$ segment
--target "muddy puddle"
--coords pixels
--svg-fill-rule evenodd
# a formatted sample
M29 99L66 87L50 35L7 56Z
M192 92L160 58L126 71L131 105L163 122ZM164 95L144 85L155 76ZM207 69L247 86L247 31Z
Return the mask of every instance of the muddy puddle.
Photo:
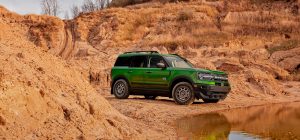
M257 140L264 139L271 140L275 139L286 140L300 140L300 102L295 103L279 104L253 107L238 109L229 110L220 112L187 117L177 120L176 126L178 139L182 139L211 140L220 140L224 139L235 140Z

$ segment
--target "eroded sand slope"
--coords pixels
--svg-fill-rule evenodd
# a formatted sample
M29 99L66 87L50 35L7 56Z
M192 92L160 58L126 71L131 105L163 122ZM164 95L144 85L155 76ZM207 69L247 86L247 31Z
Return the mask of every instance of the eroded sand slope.
M0 88L0 139L4 138L9 139L43 139L47 138L60 139L109 139L146 138L148 134L143 134L146 130L140 130L140 124L138 124L131 119L124 116L117 111L102 97L98 93L82 75L79 71L62 60L44 51L33 44L28 38L28 30L21 24L7 22L7 17L3 17L3 13L13 17L18 15L5 11L1 11L2 16L0 20Z
M299 72L299 13L295 12L296 1L287 2L283 1L277 1L273 3L245 0L239 2L232 0L227 3L223 1L211 2L200 1L181 3L147 3L120 8L112 8L91 13L83 14L73 20L66 21L50 16L28 15L22 16L8 11L4 8L0 7L0 104L0 138L71 138L105 138L117 139L153 137L157 134L168 131L164 134L170 135L176 133L168 128L176 118L188 114L227 108L233 102L238 103L242 101L250 106L254 100L262 100L266 102L277 101L285 97L291 98L295 97L280 84L285 80L298 80ZM179 111L170 113L169 110L178 110L178 106L171 104L168 100L156 103L151 102L148 104L136 99L122 101L110 99L111 104L124 114L151 126L155 123L151 130L141 128L139 123L118 113L99 93L107 96L110 78L110 69L119 53L135 50L157 50L163 53L177 53L187 58L198 67L205 68L223 70L229 73L229 78L232 85L232 91L224 104L214 105L203 105L209 107L203 110L197 106L187 107L180 107ZM97 88L97 92L91 85Z

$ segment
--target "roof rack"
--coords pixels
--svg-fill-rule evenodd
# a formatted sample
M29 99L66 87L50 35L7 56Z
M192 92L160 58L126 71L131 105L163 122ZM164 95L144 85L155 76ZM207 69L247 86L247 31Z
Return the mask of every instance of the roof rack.
M133 51L131 52L126 52L123 54L136 53L152 53L150 54L155 53L160 53L157 51Z

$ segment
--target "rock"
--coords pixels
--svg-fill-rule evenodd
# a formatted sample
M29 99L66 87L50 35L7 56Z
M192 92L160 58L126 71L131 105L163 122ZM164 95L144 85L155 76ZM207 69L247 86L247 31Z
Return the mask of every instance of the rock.
M242 65L238 64L234 64L226 62L219 64L215 67L219 70L220 70L232 73L241 72L239 71L244 70L244 67Z

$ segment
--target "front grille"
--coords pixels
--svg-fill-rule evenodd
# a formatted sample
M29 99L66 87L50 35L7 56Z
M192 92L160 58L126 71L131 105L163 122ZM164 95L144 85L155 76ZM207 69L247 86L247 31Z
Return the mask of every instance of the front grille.
M219 82L228 81L227 76L225 79L224 75L215 75L214 78L215 81L221 81Z
M215 86L229 86L229 83L221 82L217 82L216 81Z

